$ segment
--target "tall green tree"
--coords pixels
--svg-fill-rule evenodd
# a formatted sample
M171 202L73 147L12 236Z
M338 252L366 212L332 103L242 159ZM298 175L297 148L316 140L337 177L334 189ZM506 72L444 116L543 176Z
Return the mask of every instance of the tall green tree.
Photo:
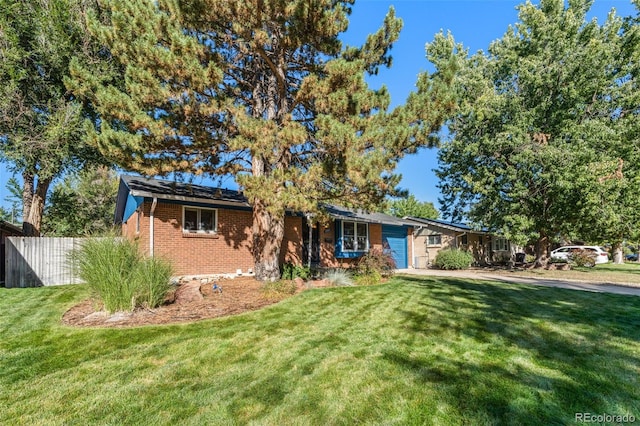
M431 202L420 202L413 194L409 194L406 198L400 198L389 201L386 211L389 214L398 217L404 217L409 216L422 218L437 219L439 216L439 212Z
M54 236L71 237L106 234L113 230L114 213L119 181L116 172L104 166L97 167L87 167L76 173L66 175L64 179L55 185L48 201L43 218L42 230L45 235Z
M583 231L592 217L593 193L603 193L612 180L606 177L616 173L619 159L629 166L633 164L623 150L611 148L625 146L625 138L616 123L620 115L620 82L629 76L621 61L628 60L621 53L622 19L612 13L602 25L585 19L592 2L588 0L571 0L566 7L564 0L542 0L538 6L528 2L519 7L519 22L490 46L487 54L480 52L468 59L456 82L461 106L450 123L451 139L440 149L438 174L441 180L443 211L456 217L466 216L474 222L491 228L522 244L536 242L538 265L546 263L551 240ZM594 226L590 234L603 233L607 226ZM604 207L611 213L620 207L618 202Z
M82 22L87 2L79 0L44 0L24 1L0 0L0 109L0 160L8 164L11 170L21 175L23 183L22 203L23 232L27 235L39 235L42 216L48 190L53 180L70 170L78 168L87 158L96 154L84 142L83 136L86 132L84 121L88 109L65 87L65 79L69 74L69 63L74 56L89 54L90 48Z
M9 214L9 219L12 223L16 224L21 222L22 198L23 191L22 187L14 175L7 182L5 188L9 191L9 195L4 198L4 201L8 203L10 207L6 210Z
M257 278L270 281L279 277L278 257L284 230L285 209L318 213L323 203L329 202L375 210L387 194L394 194L398 179L393 170L399 157L429 142L452 103L446 88L457 60L450 39L443 38L433 44L430 57L441 63L442 72L420 78L417 92L406 106L390 113L387 89L372 90L367 85L364 75L377 73L380 67L391 66L390 50L399 33L401 24L391 8L379 31L368 36L362 47L343 46L337 36L346 29L353 0L292 0L207 0L191 1L169 0L109 0L102 2L110 20L105 24L92 20L92 34L107 47L124 69L125 87L119 90L109 79L75 66L76 90L98 107L101 117L94 139L104 155L124 168L152 176L176 172L234 176L253 206L253 252Z

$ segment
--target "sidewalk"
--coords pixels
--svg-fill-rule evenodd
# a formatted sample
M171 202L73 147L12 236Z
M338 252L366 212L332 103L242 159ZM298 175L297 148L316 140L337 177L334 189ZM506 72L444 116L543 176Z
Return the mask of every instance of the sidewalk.
M433 269L400 269L395 272L399 274L445 277L461 278L479 280L498 281L503 282L561 288L584 291L640 296L640 287L631 287L602 282L585 282L551 279L545 279L494 274L478 270L465 270L453 271Z

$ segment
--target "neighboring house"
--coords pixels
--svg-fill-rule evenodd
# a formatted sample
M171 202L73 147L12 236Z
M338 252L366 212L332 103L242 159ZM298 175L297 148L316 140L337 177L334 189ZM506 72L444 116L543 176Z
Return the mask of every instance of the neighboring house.
M469 251L473 254L476 263L480 265L502 262L512 258L512 247L509 241L503 237L493 235L486 230L476 230L465 224L448 222L440 220L410 217L405 219L414 223L413 242L415 254L415 267L424 268L432 264L439 250L450 248L457 248Z
M205 275L253 271L254 263L251 251L252 239L252 211L247 199L238 191L132 176L121 176L116 204L115 223L122 225L123 236L139 241L141 248L146 254L163 257L172 263L176 275ZM332 206L327 208L331 220L329 224L309 223L301 213L286 213L285 229L280 258L281 263L290 262L296 264L306 263L310 254L312 264L322 267L345 267L353 264L358 257L375 248L386 249L393 255L399 268L411 266L412 252L408 241L413 229L409 222L383 214L356 212Z
M15 236L23 236L22 228L5 221L0 221L0 282L5 283L5 243L6 237Z

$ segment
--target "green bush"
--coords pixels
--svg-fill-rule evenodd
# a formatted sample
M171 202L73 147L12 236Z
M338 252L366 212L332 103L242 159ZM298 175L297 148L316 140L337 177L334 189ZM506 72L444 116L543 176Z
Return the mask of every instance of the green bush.
M596 255L591 252L587 250L580 250L576 251L573 251L569 256L570 263L574 264L575 266L584 267L591 267L595 266Z
M380 284L382 280L382 276L379 272L374 270L367 273L355 275L354 280L357 286L364 286L375 285Z
M396 268L395 261L391 255L379 249L372 249L358 260L356 267L357 274L362 275L368 275L374 272L383 277L390 277Z
M434 264L437 268L447 270L453 270L466 269L470 267L473 261L473 257L471 253L456 249L445 249L438 252L435 259Z
M156 258L146 259L141 256L136 244L126 239L119 239L106 237L86 240L80 249L72 253L72 260L76 267L80 278L88 284L94 294L103 304L105 309L110 312L123 311L131 311L138 307L146 307L151 308L159 306L163 301L170 287L169 280L172 274L171 266L166 262Z
M137 290L136 305L151 308L157 307L163 303L167 294L171 288L170 279L173 273L171 265L165 260L154 257L141 260L134 272L134 286Z
M308 267L299 265L295 265L290 262L286 262L283 266L281 277L284 280L292 280L299 277L306 281L311 276L311 272Z

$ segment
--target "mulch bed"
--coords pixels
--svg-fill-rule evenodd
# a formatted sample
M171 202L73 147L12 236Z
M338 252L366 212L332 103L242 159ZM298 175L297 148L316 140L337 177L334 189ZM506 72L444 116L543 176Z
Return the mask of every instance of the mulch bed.
M233 315L255 310L278 302L283 299L266 298L261 291L262 283L251 277L239 277L234 279L226 279L217 281L217 285L222 287L222 292L214 291L212 282L204 283L193 281L179 285L175 293L170 296L165 304L155 309L138 309L131 313L121 312L110 314L100 309L96 310L96 302L92 300L86 300L70 309L63 315L62 322L66 325L82 327L127 327L147 325L191 322L204 319ZM299 282L297 286L297 293L311 286ZM312 287L318 287L323 285L320 283Z

